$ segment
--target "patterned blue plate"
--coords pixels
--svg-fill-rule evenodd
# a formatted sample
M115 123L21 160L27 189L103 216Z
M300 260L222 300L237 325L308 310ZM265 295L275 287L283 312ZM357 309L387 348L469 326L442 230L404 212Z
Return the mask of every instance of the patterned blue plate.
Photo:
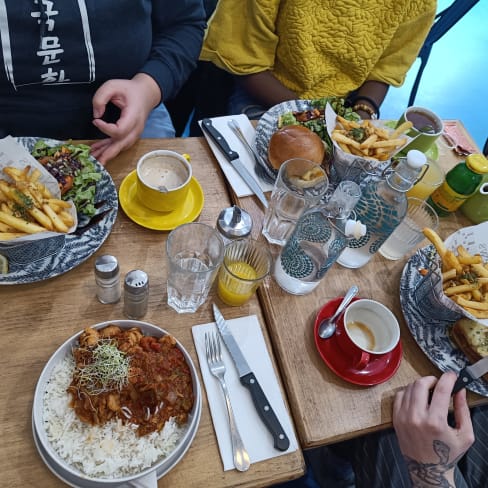
M117 215L118 205L118 197L116 188L110 175L99 162L93 159L98 171L102 174L102 178L97 182L96 195L96 201L105 203L98 209L98 213L112 208L98 222L79 235L74 234L62 235L36 241L9 248L0 248L0 253L6 256L9 261L9 274L0 274L0 285L22 284L42 281L62 274L74 268L86 260L99 249L110 233ZM39 138L27 137L16 140L30 151ZM63 141L44 139L47 144L54 145L59 144ZM81 219L78 226L84 225Z
M457 311L449 309L438 300L434 291L434 285L439 276L434 272L430 271L424 277L419 270L431 270L431 264L430 257L435 255L435 248L430 245L417 251L407 262L403 270L400 282L400 301L405 320L414 338L419 346L436 367L443 372L452 371L458 372L469 363L467 358L453 343L449 337L449 329L455 321L464 316ZM467 386L467 389L484 396L488 396L488 382L482 379L478 379Z

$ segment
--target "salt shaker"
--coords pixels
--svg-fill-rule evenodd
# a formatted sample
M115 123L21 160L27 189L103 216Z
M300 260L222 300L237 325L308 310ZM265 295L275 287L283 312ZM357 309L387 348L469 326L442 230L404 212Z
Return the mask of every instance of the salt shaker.
M97 286L97 298L101 303L106 304L115 303L119 301L121 295L120 278L120 272L117 258L111 255L102 255L95 260L95 279Z
M223 209L220 213L216 224L216 228L224 239L224 243L227 244L232 240L245 238L249 236L251 232L253 224L251 216L249 213L235 205L231 207Z
M148 306L149 284L148 276L143 270L132 270L126 274L124 282L124 314L130 319L137 319L142 317L146 314Z

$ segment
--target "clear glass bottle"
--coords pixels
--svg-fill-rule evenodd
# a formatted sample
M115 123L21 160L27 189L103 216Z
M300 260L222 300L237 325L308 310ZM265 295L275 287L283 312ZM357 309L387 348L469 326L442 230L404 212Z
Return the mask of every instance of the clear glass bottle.
M96 294L99 301L104 304L117 303L121 297L120 276L120 272L118 262L116 257L109 255L102 255L97 258L95 262L95 280L97 287Z
M350 268L359 268L368 263L373 256L400 223L407 211L407 200L406 193L417 181L423 167L426 163L426 156L418 150L410 150L405 157L398 158L393 165L384 172L385 176L367 178L360 185L362 195L354 210L359 220L366 225L367 233L359 239L349 239L347 247L336 261L341 265Z
M342 181L330 198L327 204L315 207L305 211L299 219L293 232L275 262L274 269L274 278L281 288L291 294L301 295L309 293L315 289L328 270L334 263L346 246L348 239L352 236L359 238L367 231L362 224L348 217L356 204L361 194L359 186L351 181Z
M471 196L475 193L483 179L483 175L488 173L488 160L481 154L471 154L466 157L465 161L459 163L446 174L445 181L437 190L433 192L429 198L428 203L435 209L439 216L445 216L456 210Z

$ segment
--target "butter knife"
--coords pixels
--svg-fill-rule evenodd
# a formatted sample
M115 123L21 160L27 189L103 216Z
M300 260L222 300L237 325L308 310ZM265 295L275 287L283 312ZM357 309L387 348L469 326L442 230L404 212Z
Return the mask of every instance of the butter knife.
M253 402L258 413L264 424L273 437L275 448L281 451L286 451L290 445L290 441L285 432L264 393L259 383L243 355L222 314L216 305L213 303L213 311L218 330L236 366L242 386L244 386L250 391Z
M221 133L213 126L211 118L206 118L202 120L202 128L212 139L217 145L228 161L262 203L265 208L268 208L268 202L258 182L239 159L239 154L231 149L229 145Z
M482 376L488 372L488 356L487 356L473 364L465 367L460 371L457 379L455 384L453 388L453 394L456 393L469 384Z

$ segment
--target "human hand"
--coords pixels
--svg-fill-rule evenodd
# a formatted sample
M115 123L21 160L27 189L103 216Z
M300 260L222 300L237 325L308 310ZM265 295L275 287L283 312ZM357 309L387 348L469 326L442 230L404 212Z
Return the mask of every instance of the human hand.
M464 388L453 396L455 427L451 427L447 421L448 412L452 390L456 379L456 374L450 372L442 375L439 380L432 376L424 377L414 382L396 394L393 409L393 423L401 450L405 458L413 486L429 487L434 486L454 486L454 468L459 460L474 442L474 434L469 410L466 399L466 392ZM429 394L434 387L431 400L429 405Z
M99 87L93 98L93 124L101 131L109 136L108 138L98 141L91 146L91 154L103 164L118 155L121 151L130 147L137 141L143 130L150 111L158 104L161 98L161 94L158 84L148 75L140 73L130 80L109 80ZM121 109L121 114L116 123L109 123L102 120L106 106L109 101Z

